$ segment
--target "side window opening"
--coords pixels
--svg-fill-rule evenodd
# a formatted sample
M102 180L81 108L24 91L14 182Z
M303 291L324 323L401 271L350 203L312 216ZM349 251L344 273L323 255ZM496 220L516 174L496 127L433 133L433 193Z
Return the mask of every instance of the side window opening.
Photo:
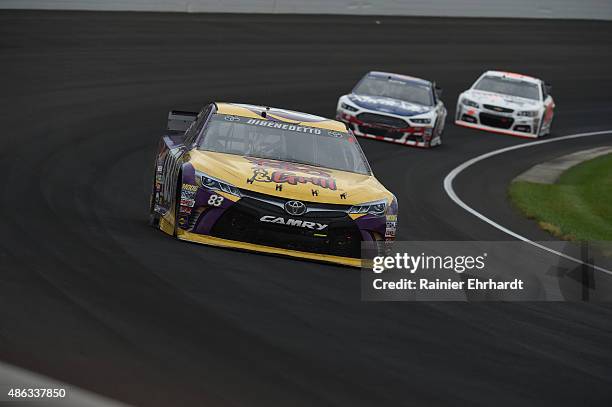
M208 117L211 110L212 105L210 104L201 110L196 119L194 126L192 126L189 132L186 136L185 141L185 145L192 145L201 131L206 122Z

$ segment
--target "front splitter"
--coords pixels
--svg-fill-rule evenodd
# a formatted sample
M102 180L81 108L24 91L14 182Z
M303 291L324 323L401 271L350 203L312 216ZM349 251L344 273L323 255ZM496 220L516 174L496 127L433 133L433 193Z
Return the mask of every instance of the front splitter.
M177 234L178 239L193 242L220 247L237 249L242 250L290 257L304 259L321 262L337 264L355 267L361 267L362 263L361 259L323 254L313 253L281 248L267 246L250 243L224 239L206 235L202 235L178 229Z

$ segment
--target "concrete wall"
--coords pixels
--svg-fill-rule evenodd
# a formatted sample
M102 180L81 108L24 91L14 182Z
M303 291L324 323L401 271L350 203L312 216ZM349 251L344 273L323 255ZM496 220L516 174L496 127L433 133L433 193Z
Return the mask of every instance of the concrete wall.
M568 18L612 20L612 0L430 0L0 0L0 8L33 9L94 10L200 12L281 13L322 14L389 15L424 16L485 17L552 18Z

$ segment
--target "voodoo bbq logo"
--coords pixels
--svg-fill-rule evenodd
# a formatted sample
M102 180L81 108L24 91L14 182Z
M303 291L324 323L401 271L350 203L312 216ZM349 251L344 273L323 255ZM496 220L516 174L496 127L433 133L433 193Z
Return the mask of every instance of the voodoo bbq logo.
M286 183L292 185L311 183L313 185L332 190L337 190L336 180L331 176L330 172L306 165L280 162L272 160L251 158L245 158L254 165L252 176L247 181L248 183L259 182L270 182L280 184ZM298 175L297 172L308 174L306 175Z

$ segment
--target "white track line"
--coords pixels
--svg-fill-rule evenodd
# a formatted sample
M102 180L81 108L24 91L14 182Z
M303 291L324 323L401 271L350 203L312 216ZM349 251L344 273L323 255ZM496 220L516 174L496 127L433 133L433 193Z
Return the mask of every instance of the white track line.
M535 146L550 143L572 139L608 134L612 134L612 130L598 131L599 132L582 133L516 145L489 152L471 159L465 162L454 169L445 177L443 184L447 195L458 205L481 220L487 223L501 231L519 240L523 241L543 250L557 255L571 261L589 266L599 271L612 275L612 271L600 267L592 264L585 263L581 260L570 256L533 241L512 231L490 219L466 204L457 195L453 187L453 182L456 177L466 169L475 164L491 157L511 151Z

